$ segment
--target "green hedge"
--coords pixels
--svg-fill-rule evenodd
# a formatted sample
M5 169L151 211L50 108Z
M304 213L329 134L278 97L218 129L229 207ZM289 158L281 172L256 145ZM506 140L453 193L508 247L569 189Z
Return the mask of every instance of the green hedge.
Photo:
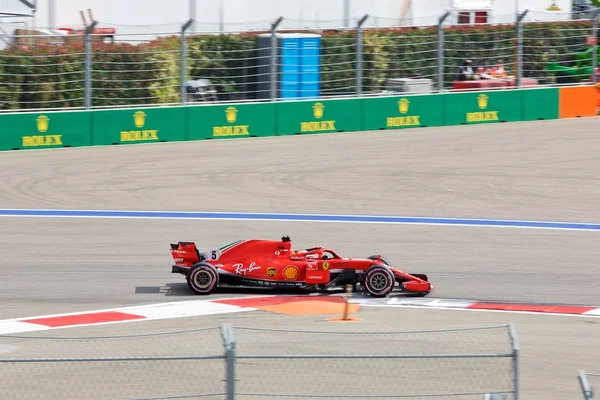
M94 106L138 104L167 103L177 102L179 98L180 53L178 40L170 37L154 41L148 44L136 45L123 43L113 44L100 44L93 46L92 59L92 72Z
M141 44L93 44L93 88L94 106L179 102L180 43L176 35ZM15 48L0 51L0 109L16 109L83 106L84 56L81 44L57 47ZM383 89L386 78L418 75L436 77L437 36L436 27L419 28L370 29L364 31L363 84L365 91ZM256 48L258 32L238 35L196 35L187 37L189 53L187 65L191 78L207 77L217 85L220 94L229 93L231 99L252 99L256 88L253 78L257 73L255 62L258 56ZM572 21L549 23L526 23L524 29L524 76L539 79L541 84L554 82L545 69L549 61L565 63L575 59L574 53L585 49L585 35L591 32L591 21ZM516 35L513 25L489 25L481 27L457 26L445 29L445 82L447 86L454 80L458 65L466 58L472 58L476 65L493 64L497 58L503 58L509 67L516 62ZM355 63L356 57L355 32L324 31L322 41L322 92L326 94L351 94L355 92Z
M15 48L0 52L0 63L2 70L2 78L0 82L0 101L3 109L32 108L52 108L81 106L83 102L84 57L82 48L62 46L64 47L43 47L27 50Z

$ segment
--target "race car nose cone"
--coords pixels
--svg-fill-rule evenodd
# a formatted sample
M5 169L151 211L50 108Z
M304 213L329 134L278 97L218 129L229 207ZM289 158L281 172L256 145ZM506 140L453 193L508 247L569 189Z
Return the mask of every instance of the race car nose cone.
M431 284L428 282L419 282L412 281L408 282L405 282L403 285L405 290L413 292L426 292L431 290Z

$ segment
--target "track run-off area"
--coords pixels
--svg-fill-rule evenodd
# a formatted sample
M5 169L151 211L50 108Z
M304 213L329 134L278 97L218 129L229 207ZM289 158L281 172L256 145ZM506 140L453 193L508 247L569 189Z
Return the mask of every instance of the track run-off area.
M0 334L64 335L68 326L73 335L124 334L213 326L224 321L259 327L272 324L293 328L393 330L453 328L515 323L521 350L522 399L575 398L579 395L576 374L579 369L593 370L600 359L600 286L598 233L600 226L600 140L598 119L585 119L250 139L6 152L0 154L0 186ZM191 295L182 276L170 273L169 243L194 240L200 248L214 248L241 238L277 239L289 234L295 248L325 245L348 257L363 257L380 253L406 272L427 273L436 289L425 299L405 299L400 296L375 301L356 294L361 321L350 326L328 324L322 315L281 315L262 311L253 298L271 296L267 292L223 290L208 298ZM113 312L139 316L121 324ZM28 329L23 322L58 317ZM250 299L247 306L235 303L239 298ZM86 317L100 310L104 314Z

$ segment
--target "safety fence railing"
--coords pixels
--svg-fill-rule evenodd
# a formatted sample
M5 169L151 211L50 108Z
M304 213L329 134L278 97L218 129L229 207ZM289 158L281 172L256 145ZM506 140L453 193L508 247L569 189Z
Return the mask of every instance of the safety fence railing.
M584 400L596 400L600 398L595 390L599 390L600 386L600 373L587 373L582 370L578 372L578 378L582 392Z
M309 331L264 329L224 325L219 327L164 333L109 337L0 336L0 344L5 358L0 358L0 398L166 399L201 398L240 399L271 398L395 398L488 399L508 400L518 399L518 347L513 325L430 331L383 332Z
M598 27L596 13L573 21L529 22L525 11L508 24L449 25L449 13L439 17L438 26L382 27L367 27L370 16L366 15L353 21L354 25L336 29L292 28L303 24L281 18L254 32L194 32L192 20L164 32L128 33L110 37L98 30L96 20L84 29L67 35L18 35L5 37L11 44L0 51L0 111L107 108L111 107L269 101L387 95L395 93L432 93L446 91L503 89L514 87L553 86L596 83Z

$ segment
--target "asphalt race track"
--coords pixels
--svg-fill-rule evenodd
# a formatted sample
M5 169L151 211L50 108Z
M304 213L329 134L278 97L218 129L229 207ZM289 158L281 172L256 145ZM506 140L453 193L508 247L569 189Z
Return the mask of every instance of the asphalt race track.
M316 213L498 219L600 223L600 126L597 119L555 121L287 137L0 153L0 208L203 211L289 213ZM316 222L186 220L163 219L39 218L1 217L0 222L0 319L194 299L181 276L170 273L169 242L193 239L203 248L219 246L243 237L274 238L290 234L295 248L326 245L345 255L361 257L380 253L406 271L427 273L437 287L431 297L440 298L600 306L598 231L389 224L320 223ZM600 319L520 314L433 310L369 309L364 319L368 328L390 328L390 319L402 322L398 327L437 328L516 322L522 349L522 399L578 398L577 369L596 370L600 356ZM194 326L193 319L174 320L74 329L78 334L159 330ZM222 318L258 325L269 322L235 314ZM315 319L303 317L280 324L304 328ZM221 319L209 316L200 323L216 325ZM225 291L214 297L243 294Z

